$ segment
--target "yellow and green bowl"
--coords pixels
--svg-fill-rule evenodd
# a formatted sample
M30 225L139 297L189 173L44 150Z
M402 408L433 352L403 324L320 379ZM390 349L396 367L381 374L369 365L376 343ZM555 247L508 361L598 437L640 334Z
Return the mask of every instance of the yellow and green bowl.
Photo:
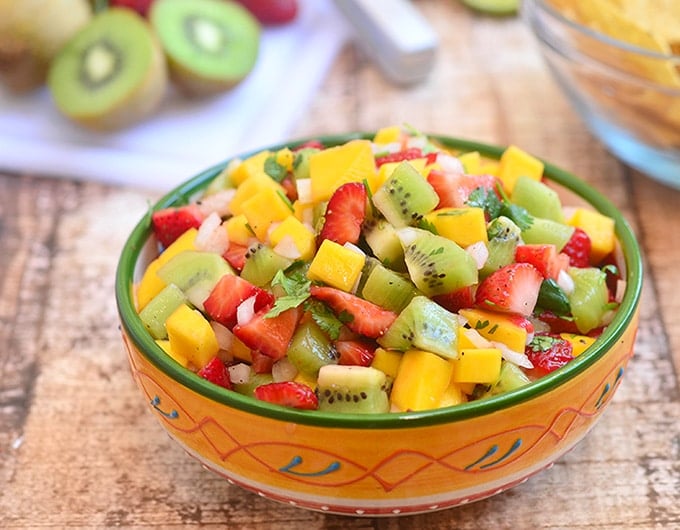
M134 228L121 254L116 276L116 296L123 338L133 376L151 413L186 452L206 467L233 483L270 499L307 509L345 515L382 516L414 514L450 508L495 495L523 482L550 465L576 445L596 423L617 390L633 352L642 282L641 254L630 226L611 202L574 175L546 163L545 176L572 196L584 200L597 210L614 219L628 285L619 309L611 324L591 348L564 367L520 389L494 397L430 411L367 415L355 415L296 410L270 404L215 386L176 363L159 348L144 327L135 310L133 288L156 249L148 215ZM162 198L153 209L188 203L227 165L227 161L192 178ZM430 136L446 148L459 152L476 151L489 158L499 158L503 148L443 136ZM371 138L370 133L321 138L326 145L340 144L357 137Z

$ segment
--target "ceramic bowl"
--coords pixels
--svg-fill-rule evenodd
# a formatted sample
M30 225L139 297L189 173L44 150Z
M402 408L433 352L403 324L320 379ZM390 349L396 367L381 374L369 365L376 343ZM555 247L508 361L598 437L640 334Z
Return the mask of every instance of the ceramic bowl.
M201 464L235 484L270 499L312 510L346 515L383 516L428 512L453 507L494 495L520 484L547 467L575 446L593 427L610 402L631 359L638 320L638 308L642 279L641 257L633 233L619 211L607 199L573 175L547 164L545 175L565 190L615 219L627 287L620 309L604 333L587 352L556 372L513 392L453 407L421 412L378 414L369 416L300 411L271 405L213 385L173 361L153 342L134 309L133 289L155 248L147 215L134 229L123 249L117 271L116 294L123 338L132 374L147 407L173 439ZM153 208L181 204L198 194L227 163L201 173L163 197ZM453 150L476 150L490 158L499 158L502 148L445 137L431 136ZM322 139L326 145L334 145L365 134Z
M543 55L558 85L591 132L618 158L632 167L659 181L680 189L680 55L680 51L664 53L650 51L627 42L620 41L575 21L553 7L561 2L554 0L523 0L522 5L523 17L536 37ZM655 38L643 32L627 30L627 21L609 17L610 31L626 33L628 39L643 41ZM597 9L587 1L580 8Z

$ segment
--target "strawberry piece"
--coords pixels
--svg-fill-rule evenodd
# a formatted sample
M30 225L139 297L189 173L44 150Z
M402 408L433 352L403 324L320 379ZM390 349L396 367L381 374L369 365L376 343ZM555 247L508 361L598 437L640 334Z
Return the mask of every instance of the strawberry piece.
M205 311L209 317L230 329L235 325L238 306L246 299L255 296L254 312L264 308L268 308L276 301L271 293L252 284L246 280L236 275L225 274L217 283L203 304Z
M338 340L334 343L339 356L337 364L344 365L349 365L370 366L375 355L376 346L366 341L358 340Z
M255 388L254 393L256 398L274 404L306 410L314 410L318 408L318 399L314 390L305 384L292 381L283 381L264 384Z
M379 167L384 164L411 160L421 158L427 158L427 164L431 164L436 161L437 153L435 152L424 154L420 148L412 147L397 152L391 153L377 157L375 159L376 166Z
M549 373L565 365L573 359L573 348L571 343L558 335L542 333L538 333L534 337L526 347L525 353L535 368L528 370L528 375L535 377L540 377Z
M189 229L200 227L204 217L197 205L191 205L176 207L170 207L153 212L151 216L151 223L154 234L163 247L167 247L175 241L180 236Z
M359 241L362 225L365 218L367 194L364 184L357 182L349 182L341 186L334 192L329 201L325 213L323 226L319 236L319 244L325 239L329 239L341 245L349 242L355 244Z
M154 0L109 0L109 7L122 7L131 9L143 16L146 17L151 6Z
M235 269L240 272L242 270L246 260L246 254L249 247L247 246L231 242L228 249L223 255L226 261Z
M557 280L560 272L567 269L569 265L569 257L565 254L557 252L555 245L551 244L525 244L517 246L515 253L515 262L529 263L535 267L541 274L545 278Z
M591 239L583 229L576 227L570 239L562 250L563 253L569 256L571 266L584 268L590 266Z
M251 358L251 368L255 374L271 374L273 365L275 361L273 358L266 355L257 350L251 350L250 354Z
M219 357L213 357L209 362L198 371L198 375L215 384L228 389L232 389L232 385L226 365Z
M320 149L324 149L324 144L319 140L308 140L297 146L292 149L294 153L295 152L308 148Z
M272 358L277 360L285 356L291 339L302 314L302 310L299 306L287 310L274 317L266 317L267 308L257 311L252 319L245 323L235 325L231 331L248 347Z
M548 325L552 333L580 333L574 320L570 318L565 318L560 316L549 310L546 310L535 316L540 320Z
M498 181L497 178L491 175L468 175L441 171L432 169L429 173L427 179L428 183L432 186L439 197L440 201L436 208L453 207L463 207L471 194L474 190L480 187L491 190L496 191Z
M454 313L458 312L460 309L472 307L475 302L475 296L473 286L466 286L452 292L433 296L433 300L446 309Z
M373 303L341 290L331 287L311 286L310 291L311 296L324 302L337 314L349 315L350 319L345 325L352 331L369 338L376 338L384 334L397 317L396 313L385 309Z
M298 5L297 0L236 0L253 14L257 18L259 22L265 25L276 25L285 24L291 22L297 17L298 11Z
M478 306L499 311L516 313L527 316L531 315L536 304L539 291L543 278L536 268L528 263L513 263L499 269L488 276L479 284L475 294L475 302Z

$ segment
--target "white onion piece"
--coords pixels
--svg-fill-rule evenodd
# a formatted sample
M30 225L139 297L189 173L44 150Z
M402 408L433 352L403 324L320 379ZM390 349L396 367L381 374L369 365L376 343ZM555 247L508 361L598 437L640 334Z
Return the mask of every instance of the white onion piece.
M568 295L573 293L575 287L574 282L571 276L564 270L560 270L558 275L557 282L558 286Z
M298 201L302 204L307 204L312 202L311 183L311 179L307 178L302 178L295 181L297 191Z
M458 158L441 152L437 154L437 162L445 173L458 174L464 174L464 169L463 165Z
M463 333L473 345L477 348L489 348L493 347L492 343L485 338L477 331L471 328L464 328Z
M231 351L232 346L234 337L232 332L228 328L216 321L211 321L210 324L215 334L219 348L226 351Z
M489 251L487 245L483 241L479 241L472 244L465 248L466 252L468 252L475 261L478 271L482 268L486 262L489 256Z
M353 251L363 256L367 255L366 254L362 249L355 245L349 242L345 242L343 246L348 249Z
M230 214L230 204L232 201L236 192L236 189L226 189L204 197L199 201L197 203L199 209L206 216L216 212L220 217L224 217Z
M501 350L502 357L506 360L521 367L525 368L530 369L534 367L533 365L525 353L512 350L502 343L498 342L492 342L495 348L497 348Z
M244 325L248 323L253 318L255 313L254 308L257 296L253 295L242 302L237 308L237 325Z
M385 144L376 144L372 143L372 150L374 154L381 154L387 152L392 153L397 152L401 150L401 145L398 141Z
M294 260L301 258L301 254L295 243L293 239L290 235L285 235L273 249L274 252L282 256Z
M274 382L288 381L292 381L294 379L298 372L297 368L285 357L283 357L275 362L272 366L272 371L271 371Z
M250 378L251 374L251 370L250 366L244 363L238 363L227 368L229 375L230 379L233 384L244 384L248 382Z
M224 254L229 247L229 239L226 227L222 224L222 220L217 213L213 212L205 219L199 228L195 241L195 246L197 250L216 253L221 255Z

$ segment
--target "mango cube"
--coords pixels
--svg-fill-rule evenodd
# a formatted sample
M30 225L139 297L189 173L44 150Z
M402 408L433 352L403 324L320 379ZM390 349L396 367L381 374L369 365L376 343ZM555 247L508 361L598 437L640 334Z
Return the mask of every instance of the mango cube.
M478 151L471 151L458 156L459 161L462 163L464 170L465 174L476 175L482 174L481 156Z
M464 388L469 385L464 385L451 381L440 400L439 407L455 406L467 401L467 393Z
M393 406L402 411L413 411L433 409L439 407L443 396L449 385L453 368L451 362L433 353L421 350L409 350L403 354L398 372L394 381L390 399Z
M572 354L575 358L580 355L589 347L595 342L596 338L578 334L568 333L560 333L560 337L568 341L572 344Z
M277 227L273 229L269 235L271 244L275 247L284 241L285 238L290 238L300 254L299 258L306 261L312 258L316 249L316 238L314 233L294 216L289 214Z
M308 278L313 281L319 281L347 292L351 292L358 280L365 263L365 255L327 239L322 242L310 265L307 274Z
M459 314L466 318L472 329L477 330L486 340L501 342L513 351L524 352L527 338L527 330L524 326L526 321L521 317L514 315L472 308L460 309Z
M372 148L372 143L368 140L354 140L342 145L326 149L313 154L309 158L309 167L311 183L311 200L316 203L328 200L338 187L348 182L361 182L365 180L370 183L375 175L375 160Z
M245 246L249 245L250 241L255 235L249 227L247 218L244 214L240 214L231 217L225 221L225 225L230 242Z
M384 127L378 130L375 135L373 141L377 144L386 144L395 143L400 141L402 136L402 131L400 126L391 126L387 127Z
M370 366L383 372L390 378L394 379L396 376L403 356L402 352L392 350L388 350L379 347L375 351L373 359Z
M487 226L484 209L476 207L465 207L463 208L441 208L430 213L425 216L426 220L434 226L440 236L445 237L455 242L463 248L480 241L488 243Z
M258 174L260 175L264 174L264 162L272 153L266 150L257 153L246 159L234 167L229 176L231 181L235 186L239 186L246 180L254 175Z
M286 202L280 191L270 187L262 189L242 203L242 211L248 221L248 225L252 230L260 241L266 241L269 229L272 223L286 219L292 212L289 203Z
M497 348L476 348L474 349L466 349L461 351L458 358L450 361L453 366L452 381L456 383L476 383L489 384L495 382L500 375L502 357L501 350Z
M214 331L207 319L197 310L183 303L166 319L166 327L171 351L175 354L185 358L199 369L209 362L219 351L219 345Z
M229 205L229 209L233 215L244 213L244 209L243 204L260 192L264 190L269 189L282 194L285 196L285 191L283 187L263 172L255 174L239 185Z
M515 146L511 145L501 154L498 176L502 182L505 189L508 193L511 193L518 178L523 175L531 178L535 180L541 180L544 169L544 165L541 161Z
M148 265L137 287L136 292L137 310L141 311L151 299L153 299L167 284L156 274L159 268L166 263L173 257L186 250L195 250L195 241L198 230L195 228L190 228L170 245L155 259Z
M591 263L596 264L613 251L615 247L615 223L613 219L596 211L585 208L577 208L568 222L569 225L580 228L585 231L591 241Z
M169 339L159 339L155 341L157 345L161 347L165 352L168 355L172 358L179 364L185 368L189 366L189 362L186 358L181 355L174 352L171 347Z

